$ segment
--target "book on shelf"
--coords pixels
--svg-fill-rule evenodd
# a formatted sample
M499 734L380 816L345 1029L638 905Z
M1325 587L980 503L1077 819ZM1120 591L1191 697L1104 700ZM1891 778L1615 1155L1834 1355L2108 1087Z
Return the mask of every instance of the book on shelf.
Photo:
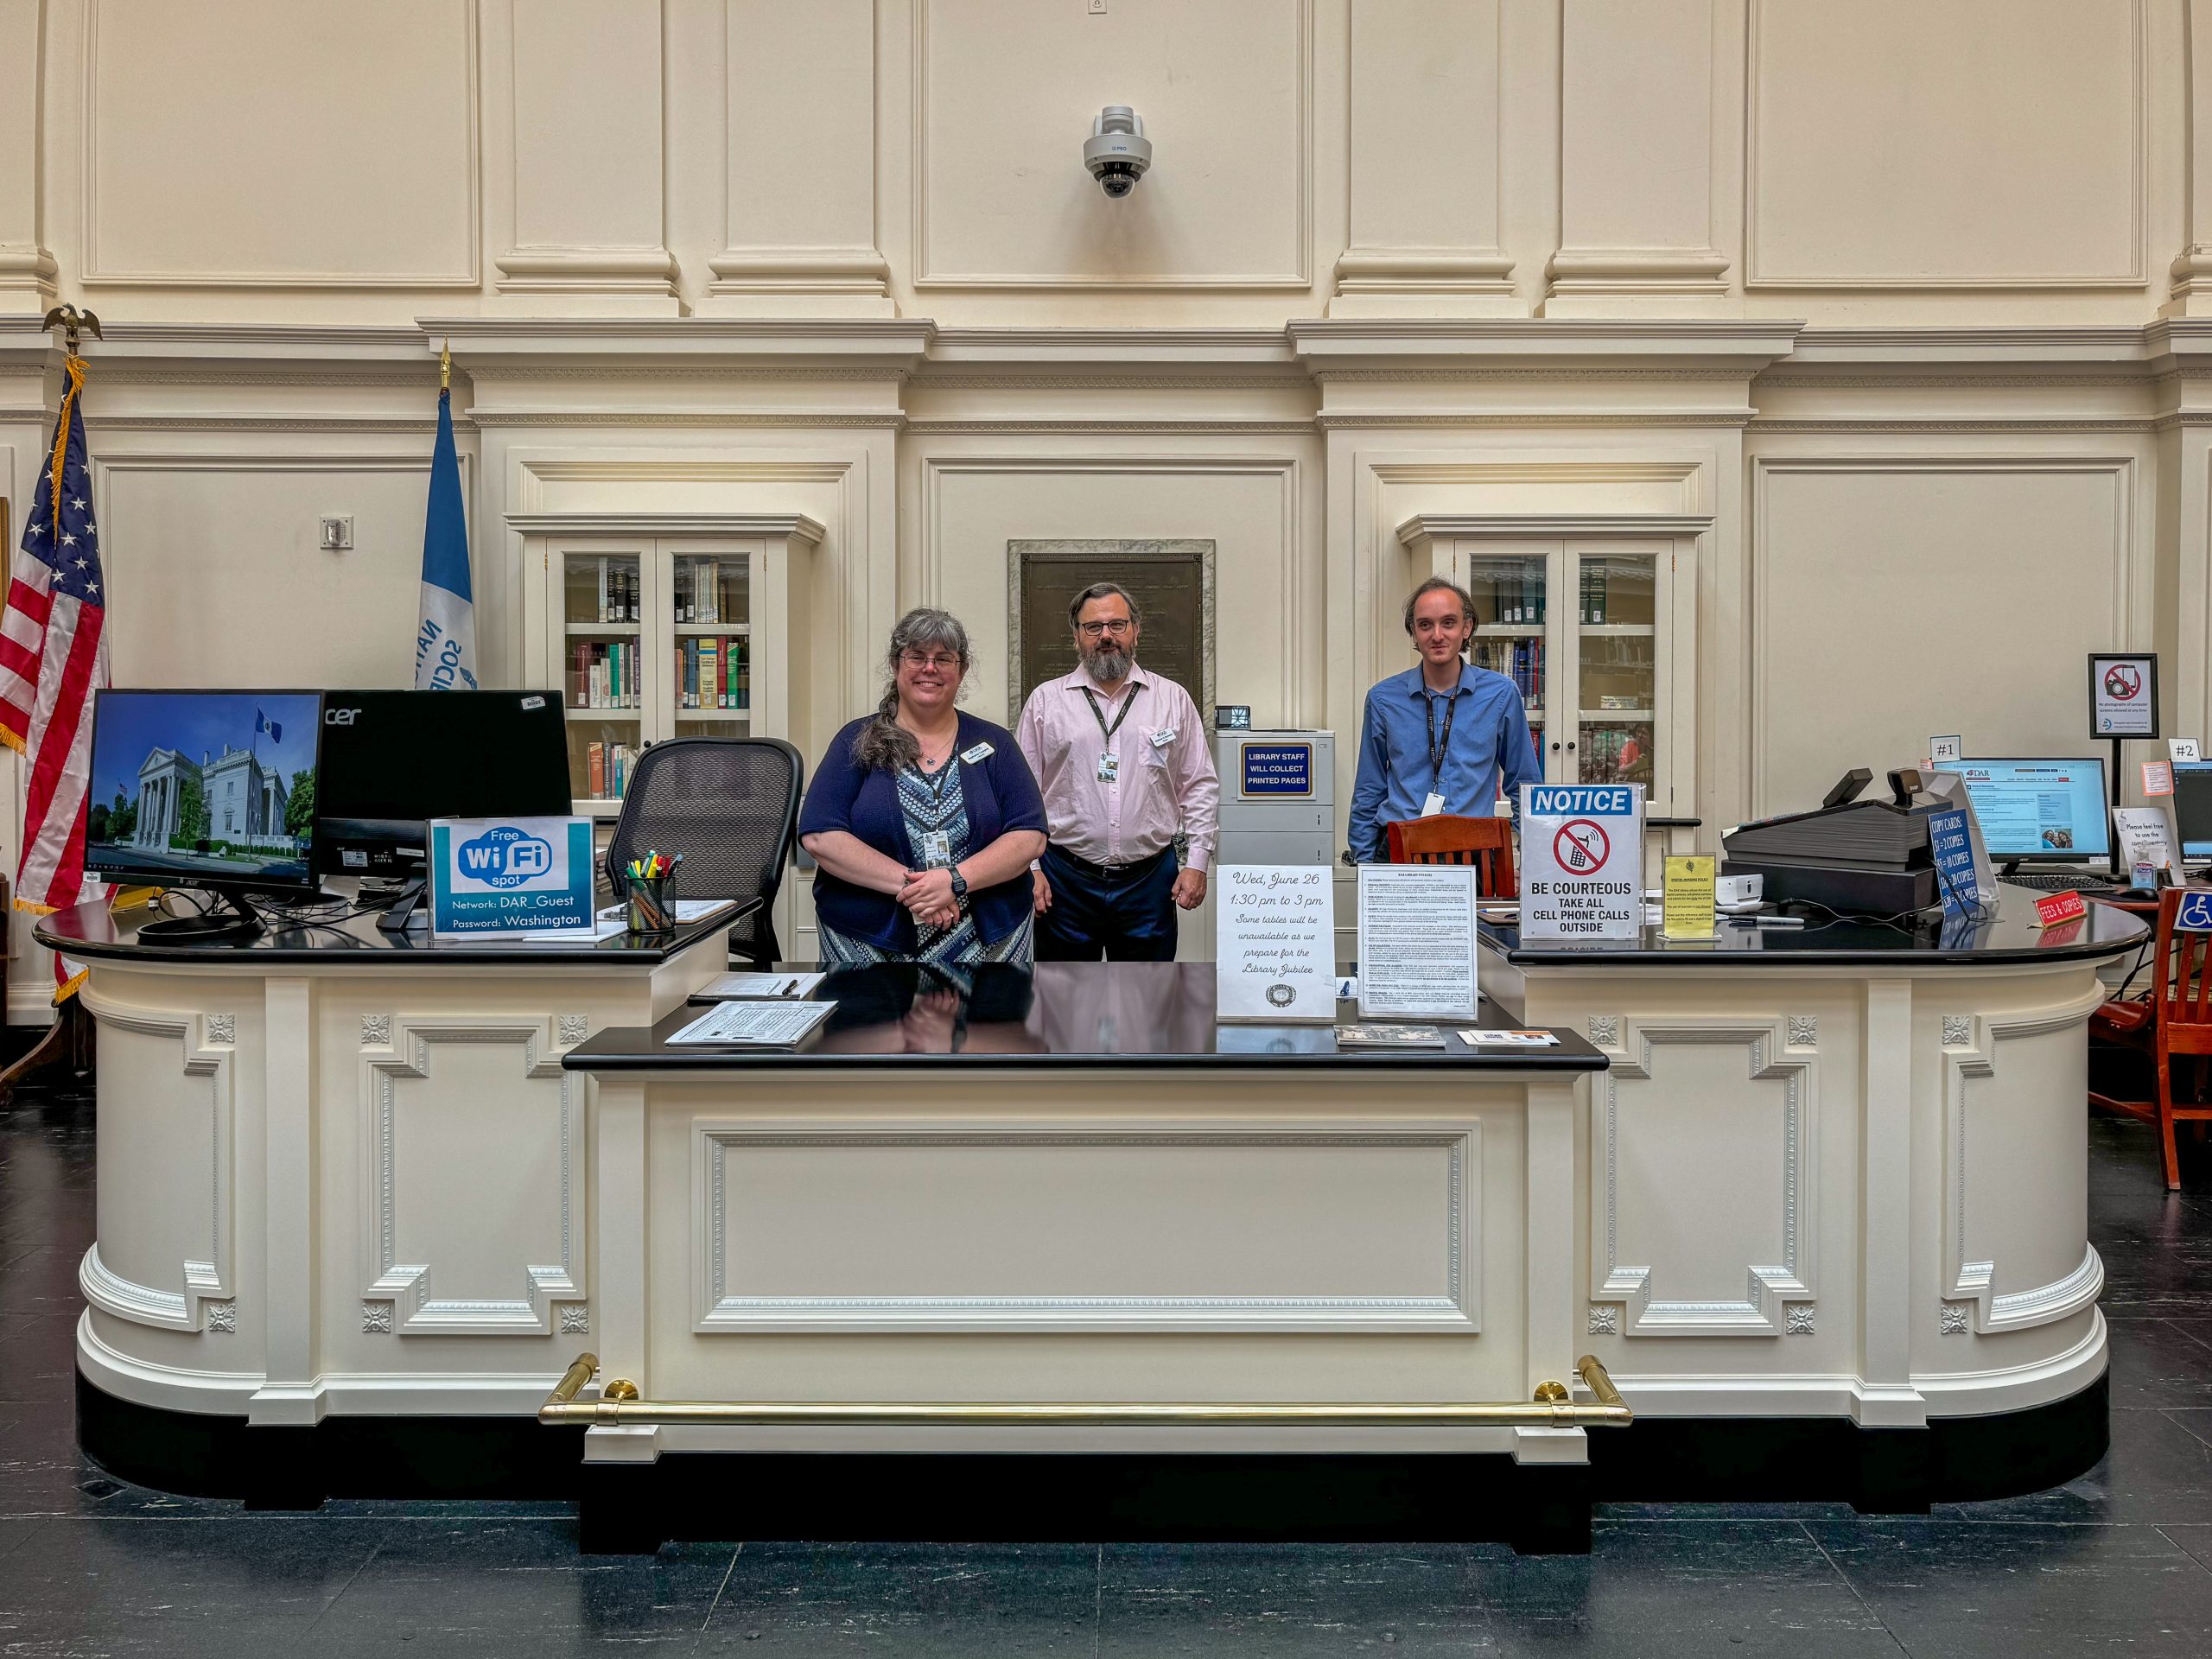
M631 745L602 741L588 743L586 753L586 798L597 799L620 798L625 793L636 753Z
M1582 567L1580 583L1580 601L1581 621L1587 626L1603 626L1607 620L1608 596L1608 579L1605 567L1595 563L1586 561Z
M639 706L639 645L632 641L578 641L573 645L570 666L570 706L577 708L626 708Z

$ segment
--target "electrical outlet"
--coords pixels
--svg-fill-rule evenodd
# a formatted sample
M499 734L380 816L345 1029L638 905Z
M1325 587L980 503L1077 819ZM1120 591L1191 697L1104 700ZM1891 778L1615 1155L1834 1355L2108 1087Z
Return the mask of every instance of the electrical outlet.
M351 550L353 545L353 520L352 515L326 515L320 518L319 547L324 550Z
M1089 0L1088 10L1090 15L1097 16L1106 15L1107 10L1107 0Z

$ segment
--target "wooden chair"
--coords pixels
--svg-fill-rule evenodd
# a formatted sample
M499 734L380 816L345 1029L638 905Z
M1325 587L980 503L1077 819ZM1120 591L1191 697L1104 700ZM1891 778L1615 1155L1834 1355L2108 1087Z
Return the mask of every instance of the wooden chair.
M2142 999L2107 1001L2091 1019L2094 1037L2147 1052L2154 1065L2154 1094L2148 1099L2123 1098L2090 1090L2089 1103L2157 1126L2166 1185L2171 1192L2181 1187L2174 1127L2177 1122L2212 1122L2212 1103L2206 1101L2204 1069L2189 1062L2195 1057L2212 1056L2212 934L2177 931L2175 925L2185 890L2172 887L2160 895L2151 989ZM2183 1097L2177 1103L2174 1082L2175 1057L2184 1061Z
M1390 863L1471 864L1476 866L1478 895L1486 898L1512 898L1517 896L1511 824L1508 819L1437 815L1417 819L1391 822L1385 826L1387 857Z

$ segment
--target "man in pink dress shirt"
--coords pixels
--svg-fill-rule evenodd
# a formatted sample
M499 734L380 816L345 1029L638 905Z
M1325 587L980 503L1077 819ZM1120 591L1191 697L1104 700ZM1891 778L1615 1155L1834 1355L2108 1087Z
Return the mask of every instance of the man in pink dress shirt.
M1178 910L1202 904L1217 832L1218 783L1205 729L1189 692L1135 662L1141 619L1135 600L1119 585L1101 582L1078 593L1069 608L1079 665L1070 674L1036 687L1014 728L1017 743L1040 785L1048 823L1049 843L1034 869L1036 957L1042 960L1166 961L1175 957ZM1173 842L1179 829L1186 836L1189 866L1179 870Z

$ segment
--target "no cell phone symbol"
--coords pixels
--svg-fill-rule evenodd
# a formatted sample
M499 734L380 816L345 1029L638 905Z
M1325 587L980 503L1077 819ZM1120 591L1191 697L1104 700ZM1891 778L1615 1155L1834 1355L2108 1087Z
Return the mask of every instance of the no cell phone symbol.
M1564 823L1554 835L1554 854L1560 869L1578 874L1590 874L1603 868L1610 854L1609 839L1604 828L1592 819L1577 818Z
M2103 683L2106 694L2115 701L2124 702L2133 700L2142 690L2143 677L2139 669L2131 664L2120 664L2108 666L2105 673Z

